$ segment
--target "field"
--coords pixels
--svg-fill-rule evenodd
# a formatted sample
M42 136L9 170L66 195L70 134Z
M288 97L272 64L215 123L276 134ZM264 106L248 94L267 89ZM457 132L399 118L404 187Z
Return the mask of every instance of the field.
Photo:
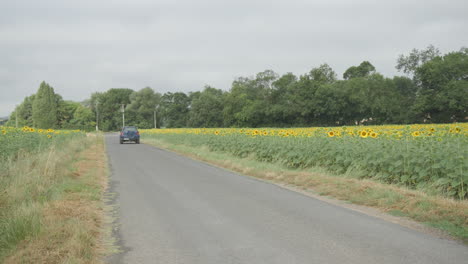
M295 128L287 129L265 128L251 129L239 128L181 129L158 129L140 130L143 138L160 138L168 142L196 147L206 146L212 151L229 153L239 157L250 157L263 162L280 164L289 168L298 169L317 167L325 168L329 171L338 174L352 175L353 177L374 179L382 182L400 185L430 193L461 199L467 199L468 177L468 123L460 124L416 125L405 126L399 125L375 126L336 127Z
M104 185L106 168L103 139L97 136L90 137L78 130L64 130L0 127L0 263L99 263L100 253L97 242L101 233L102 213L102 206L101 202Z
M23 152L30 152L39 151L47 148L53 144L62 143L76 137L85 137L84 133L78 130L65 130L43 129L37 129L26 126L22 128L6 127L0 127L0 158L4 159L18 155Z

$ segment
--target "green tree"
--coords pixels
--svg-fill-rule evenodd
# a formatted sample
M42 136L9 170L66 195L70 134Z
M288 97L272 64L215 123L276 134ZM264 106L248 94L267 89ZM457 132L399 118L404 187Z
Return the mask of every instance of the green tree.
M239 114L242 110L248 104L247 100L249 100L247 91L244 87L247 85L248 79L242 77L237 79L233 82L230 90L227 94L225 98L224 103L223 114L222 112L225 127L238 126L236 127L242 126L246 123L243 117Z
M414 109L421 119L433 122L450 122L463 120L467 116L468 102L468 49L462 49L460 51L449 53L443 56L437 56L421 65L415 69L415 77L418 81L418 88L417 97L414 105Z
M440 55L440 50L433 46L434 45L430 45L424 50L413 49L408 56L400 55L397 61L396 69L403 72L407 74L414 74L417 68L418 68L423 64L431 60Z
M414 81L407 77L396 76L393 78L393 82L397 91L399 95L398 98L399 102L397 104L399 108L399 113L395 116L394 123L411 123L415 122L416 114L413 107L416 97L417 90L417 86Z
M346 121L355 116L357 109L352 107L347 96L347 90L345 86L348 82L341 81L330 84L324 84L317 86L314 92L313 106L314 110L315 124L326 125L343 125Z
M369 76L374 73L375 73L375 68L371 63L367 61L363 61L359 66L353 66L349 68L344 72L343 77L344 79L348 80L354 78L364 77Z
M71 129L75 128L71 121L74 117L75 112L76 110L80 105L80 103L71 101L64 101L59 95L55 95L57 96L58 108L57 114L58 116L58 127L61 128L67 129Z
M57 99L53 88L48 84L43 81L40 85L37 93L36 93L32 107L32 117L35 127L40 128L56 128L58 119L57 118Z
M224 104L224 95L223 91L209 86L205 86L204 90L201 92L192 93L190 96L191 98L191 104L188 125L191 127L223 127L223 118L221 114L223 110Z
M336 74L328 64L323 64L318 67L311 69L307 74L300 76L298 81L292 86L292 90L287 98L291 104L291 115L295 116L291 125L296 126L307 126L316 124L322 120L329 120L329 117L320 110L318 104L325 102L319 97L327 93L324 89L332 86L332 84L336 82ZM321 93L317 94L318 90L326 93Z
M290 126L294 125L295 120L298 114L295 106L292 99L293 98L294 90L297 85L298 78L292 73L286 73L272 83L272 90L270 94L267 111L266 112L266 117L270 122L269 126Z
M278 76L276 73L270 70L265 70L265 71L258 73L255 78L251 78L241 77L236 79L233 83L230 91L225 98L225 106L223 110L224 121L225 126L254 127L269 125L267 114L269 106L269 99L271 96L273 89L273 83L277 80Z
M15 126L16 124L16 116L18 116L18 125L19 127L28 126L32 127L34 124L32 116L32 107L34 100L35 96L33 93L33 95L26 97L25 98L21 104L17 106L10 116L9 121L5 124L8 126Z
M97 93L93 94L91 102L93 105L94 110L96 110L96 102L98 102L99 122L99 128L105 131L119 130L122 126L122 120L121 105L127 106L130 102L130 95L134 92L132 89L124 88L112 88L107 91L103 93Z
M310 71L309 75L311 79L319 83L332 83L336 81L337 80L337 76L333 69L327 64L325 63L316 68L314 68Z
M160 93L156 93L151 87L146 87L138 91L134 92L130 95L130 103L126 109L128 114L127 116L129 124L133 124L141 128L154 128L154 113L160 103L161 97ZM158 116L161 113L157 113Z
M367 109L367 117L368 121L367 124L377 124L392 123L399 115L400 111L399 104L401 100L401 97L393 80L386 78L380 74L374 73L367 78L367 88L365 99L365 105Z
M173 93L169 92L164 94L161 98L160 110L162 116L162 120L163 126L175 128L185 127L187 126L189 111L190 102L190 98L185 93L179 92Z
M88 131L94 130L96 124L95 121L95 115L89 107L86 107L81 104L77 104L75 110L73 114L73 118L69 121L70 127L74 129L79 129L83 130Z

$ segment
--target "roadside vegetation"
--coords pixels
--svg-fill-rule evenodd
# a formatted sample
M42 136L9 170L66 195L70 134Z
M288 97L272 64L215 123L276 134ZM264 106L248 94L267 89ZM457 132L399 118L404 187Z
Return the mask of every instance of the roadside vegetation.
M0 263L99 263L105 249L102 246L103 208L102 199L106 184L107 166L105 160L103 136L87 135L83 132L46 129L0 127Z
M61 144L75 138L84 138L86 135L79 130L65 130L43 129L37 129L25 126L21 128L9 127L0 127L0 158L4 159L13 158L24 153L38 153L49 148L53 145Z
M184 153L248 175L313 190L318 193L364 205L377 207L393 214L406 216L439 228L463 240L468 243L468 202L467 188L468 124L453 124L447 125L376 126L308 128L285 129L154 129L141 131L143 141L152 144Z

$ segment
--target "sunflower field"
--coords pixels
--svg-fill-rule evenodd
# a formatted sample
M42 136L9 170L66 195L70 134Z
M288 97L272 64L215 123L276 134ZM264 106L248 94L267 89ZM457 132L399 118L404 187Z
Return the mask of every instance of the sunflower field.
M351 173L361 178L372 178L388 183L403 185L415 189L429 189L448 196L463 199L468 198L468 123L461 124L413 125L406 126L400 125L332 127L293 128L289 129L269 128L252 129L248 128L156 129L141 130L142 139L154 137L175 144L182 144L194 147L207 146L212 151L226 152L239 157L252 157L259 161L282 164L290 168L302 169L316 167L322 167L334 173L342 174Z
M5 160L6 158L13 157L21 152L29 152L40 151L47 148L53 143L60 143L74 137L80 136L82 137L86 135L79 130L65 130L43 129L37 129L26 126L22 128L6 127L0 127L0 160Z

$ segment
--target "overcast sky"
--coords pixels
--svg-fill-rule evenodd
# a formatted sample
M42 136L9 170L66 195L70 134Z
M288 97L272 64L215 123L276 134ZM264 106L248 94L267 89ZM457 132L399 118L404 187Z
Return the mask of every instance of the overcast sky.
M105 91L110 88L130 88L136 90L149 86L161 93L181 91L185 92L201 90L205 83L227 91L235 77L250 76L266 69L271 69L280 74L291 72L300 75L323 63L328 63L340 77L347 68L366 60L370 61L380 73L390 77L399 74L395 69L398 54L407 54L414 48L422 49L433 43L443 54L468 46L468 0L390 0L330 0L326 1L298 0L279 1L243 0L228 1L218 0L169 0L165 1L153 0L78 0L74 1L58 0L0 0L0 117L10 114L23 98L36 92L43 79L67 100L81 101L89 97L92 92Z

